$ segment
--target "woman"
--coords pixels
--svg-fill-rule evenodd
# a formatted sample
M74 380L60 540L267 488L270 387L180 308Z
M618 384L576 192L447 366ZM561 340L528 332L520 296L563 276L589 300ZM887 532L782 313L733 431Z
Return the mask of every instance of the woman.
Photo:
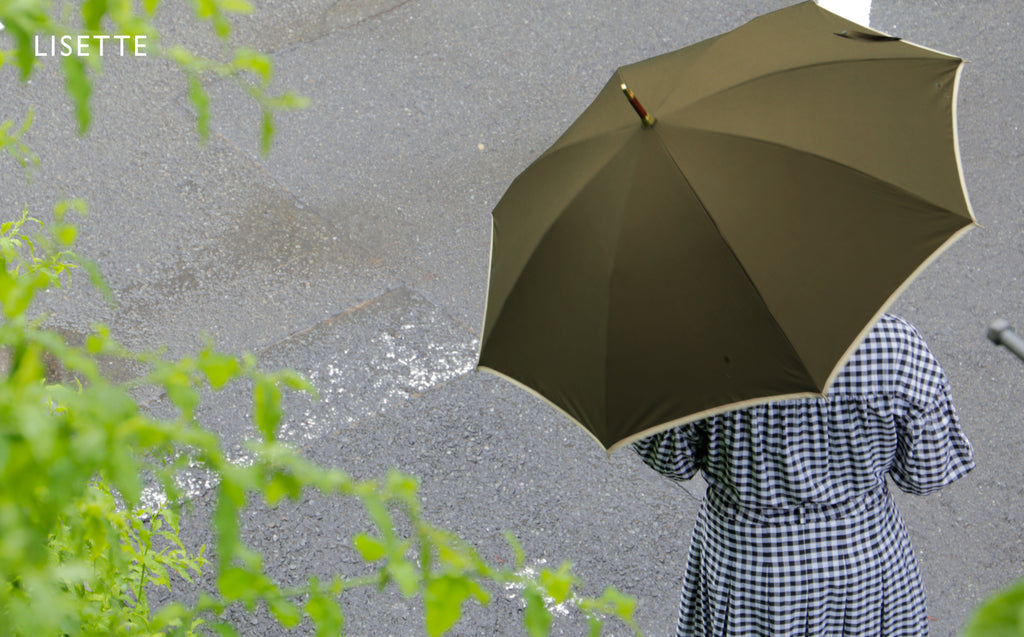
M951 399L948 380L915 328L901 318L884 314L855 352L825 397L784 401L734 411L678 427L634 443L634 448L649 466L674 480L687 480L701 470L709 486L692 535L676 635L711 636L915 636L928 634L923 585L907 532L887 488L886 475L906 493L928 494L964 476L974 465L972 448L961 430Z

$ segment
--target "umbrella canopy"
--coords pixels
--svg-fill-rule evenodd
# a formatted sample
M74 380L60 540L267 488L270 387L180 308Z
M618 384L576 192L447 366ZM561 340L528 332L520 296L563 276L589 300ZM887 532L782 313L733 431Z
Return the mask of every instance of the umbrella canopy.
M823 393L877 317L919 270L975 221L962 181L956 133L955 96L962 60L865 29L808 1L761 17L716 38L618 69L596 99L548 150L516 178L493 211L491 269L479 366L512 379L557 406L609 449L674 425L758 402Z

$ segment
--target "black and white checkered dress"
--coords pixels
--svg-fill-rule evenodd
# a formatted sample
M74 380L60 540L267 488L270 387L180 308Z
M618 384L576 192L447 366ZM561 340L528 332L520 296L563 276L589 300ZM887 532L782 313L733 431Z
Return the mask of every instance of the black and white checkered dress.
M852 356L825 398L793 400L739 410L678 427L633 444L646 463L673 480L687 480L701 470L709 486L694 529L684 580L677 636L915 636L928 634L924 595L920 574L905 526L886 487L886 475L905 492L927 494L961 477L974 466L972 449L961 429L951 401L948 380L915 328L899 317L884 315Z

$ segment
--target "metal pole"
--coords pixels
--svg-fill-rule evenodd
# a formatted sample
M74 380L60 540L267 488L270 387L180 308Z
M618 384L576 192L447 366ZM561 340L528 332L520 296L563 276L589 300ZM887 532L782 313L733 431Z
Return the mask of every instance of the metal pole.
M987 334L988 338L995 344L1004 346L1024 362L1024 338L1016 334L1007 321L1003 319L997 319L990 324Z

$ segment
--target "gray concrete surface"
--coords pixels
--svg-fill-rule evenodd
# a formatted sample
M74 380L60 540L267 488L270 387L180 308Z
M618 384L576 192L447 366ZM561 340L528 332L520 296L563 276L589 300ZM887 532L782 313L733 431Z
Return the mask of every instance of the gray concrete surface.
M697 41L789 3L784 0L584 1L404 0L263 0L258 15L237 20L238 40L276 54L277 84L312 97L310 109L280 117L277 144L266 158L256 153L256 112L236 88L214 83L213 138L199 147L180 75L158 59L108 59L96 90L93 130L79 139L54 67L43 67L29 85L19 85L10 66L0 69L0 121L36 108L35 125L26 139L43 160L32 186L9 161L0 165L0 201L5 219L28 209L42 214L61 196L83 196L92 210L82 224L81 251L99 262L121 305L113 310L82 284L49 295L55 323L72 338L102 320L124 341L140 349L166 345L174 355L193 351L205 331L228 351L258 351L268 365L294 367L314 379L322 400L290 399L285 434L316 460L370 478L394 466L420 475L428 516L477 544L485 556L508 560L501 533L506 528L520 537L533 564L573 561L593 593L610 584L639 598L639 623L647 635L668 635L674 626L679 580L701 488L698 480L682 490L648 471L626 450L608 456L574 425L510 384L473 370L486 288L490 211L511 180L571 122L617 66ZM935 496L899 500L922 562L934 635L951 636L982 596L1024 573L1022 481L1024 365L984 339L986 325L1000 315L1024 329L1024 253L1022 108L1017 84L1024 46L1014 27L1024 12L1015 0L974 3L875 0L871 26L967 58L958 110L965 178L980 224L911 286L894 308L920 327L951 378L964 426L975 445L979 468L962 482ZM286 580L355 566L348 539L366 523L351 503L315 499L250 513L246 533L267 555L272 573ZM351 635L420 634L415 608L396 594L378 598L347 597ZM511 591L486 610L471 609L456 635L518 634L519 601ZM234 446L252 434L242 395L214 395L202 416ZM211 52L217 49L179 10L167 6L160 18L168 37ZM201 520L210 495L198 485L196 522L185 532L194 543L209 537ZM266 617L242 620L250 635L278 634ZM579 618L559 616L554 634L583 634Z

